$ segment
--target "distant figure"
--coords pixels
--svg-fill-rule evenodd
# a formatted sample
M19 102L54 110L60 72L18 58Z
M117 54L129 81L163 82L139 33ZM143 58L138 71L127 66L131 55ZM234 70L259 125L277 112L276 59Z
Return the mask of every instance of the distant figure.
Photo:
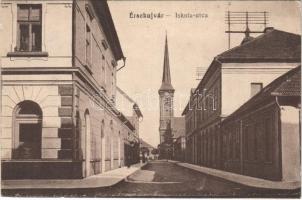
M142 160L144 164L146 160L145 158L145 155L143 153Z
M129 154L128 156L127 159L128 157L127 162L127 167L130 168L131 164L130 165L130 160L131 158Z

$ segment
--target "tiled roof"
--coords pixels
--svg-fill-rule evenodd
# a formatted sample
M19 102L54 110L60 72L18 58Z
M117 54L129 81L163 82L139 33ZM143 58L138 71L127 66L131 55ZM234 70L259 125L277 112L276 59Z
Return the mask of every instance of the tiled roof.
M285 96L294 97L301 96L300 89L301 91L301 66L299 66L295 68L282 75L273 81L268 85L262 89L259 93L254 96L228 117L227 117L225 121L229 121L228 120L233 118L246 111L254 109L262 105L264 101L272 97L277 96Z
M286 61L299 62L301 59L301 36L299 35L274 29L272 29L261 35L243 44L224 52L217 56L217 59L222 62L240 62L249 60L250 62L275 61Z
M271 94L275 96L301 96L301 76L300 71L299 69L299 73L296 73L291 76L290 75L286 75L288 76L285 81L282 82L279 87L276 88Z

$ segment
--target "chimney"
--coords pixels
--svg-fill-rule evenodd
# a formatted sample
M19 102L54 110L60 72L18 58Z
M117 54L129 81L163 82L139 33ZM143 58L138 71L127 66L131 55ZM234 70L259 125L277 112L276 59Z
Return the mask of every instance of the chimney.
M274 27L267 27L264 29L264 33L268 33L273 31L274 29Z
M250 30L248 26L247 25L245 32L245 36L241 43L241 45L254 39L254 38L250 36Z

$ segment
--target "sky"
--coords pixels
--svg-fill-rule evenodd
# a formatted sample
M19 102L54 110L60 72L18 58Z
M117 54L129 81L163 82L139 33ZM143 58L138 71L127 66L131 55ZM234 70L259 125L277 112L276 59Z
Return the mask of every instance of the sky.
M196 78L196 72L197 68L206 71L214 57L228 49L228 38L226 33L225 14L226 11L267 11L269 14L269 21L268 26L285 31L300 34L301 30L300 12L301 6L298 1L195 1L108 1L109 6L126 61L126 66L117 73L117 85L138 103L144 116L143 120L140 124L139 133L141 138L152 145L157 146L159 142L159 101L158 90L161 84L163 67L165 38L166 32L168 37L169 55L172 84L175 89L174 100L174 116L180 116L187 103L190 93L190 89L196 87L199 81ZM130 18L131 11L133 14L152 13L162 13L165 17L152 19ZM244 36L243 34L233 34L231 37L231 47L239 45ZM200 18L177 18L175 13L182 14L200 14L208 17ZM237 30L245 30L245 26L232 26ZM252 29L263 30L263 27L249 27Z

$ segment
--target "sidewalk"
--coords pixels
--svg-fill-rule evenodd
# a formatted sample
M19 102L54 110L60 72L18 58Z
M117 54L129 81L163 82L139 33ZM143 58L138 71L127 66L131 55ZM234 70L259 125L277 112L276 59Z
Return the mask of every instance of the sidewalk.
M124 167L116 169L100 174L92 176L82 179L59 179L61 180L53 179L40 179L42 180L37 179L31 180L33 179L23 180L1 180L1 189L73 189L80 188L78 189L89 188L96 188L107 187L112 186L120 182L132 174L140 169L148 163L141 164L139 163L131 166L130 168Z
M200 166L187 163L183 163L178 161L168 161L174 163L175 163L180 166L187 168L207 174L213 176L217 177L233 182L248 186L257 188L274 189L281 189L288 190L297 189L301 187L301 182L299 181L288 182L280 181L273 181L242 175L224 171L205 167Z

